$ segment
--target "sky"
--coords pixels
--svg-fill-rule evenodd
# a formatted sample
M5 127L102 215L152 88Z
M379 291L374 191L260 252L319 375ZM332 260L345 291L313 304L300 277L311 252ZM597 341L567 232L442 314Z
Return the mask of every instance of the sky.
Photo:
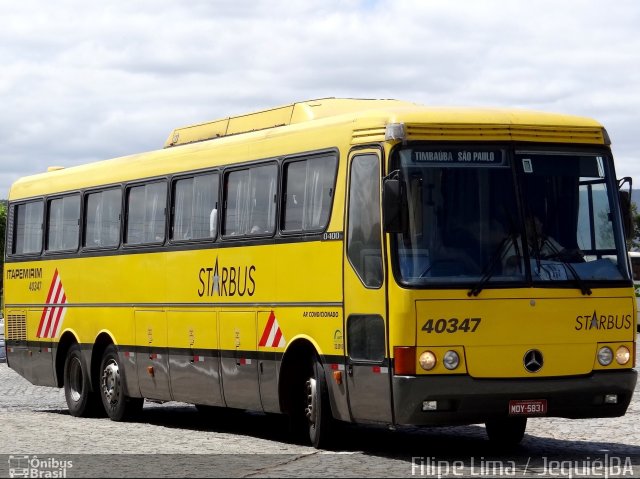
M640 3L636 0L509 0L268 0L194 0L184 1L152 0L93 2L74 0L4 2L0 25L0 198L7 198L11 183L19 177L45 171L48 166L70 166L162 148L172 128L322 97L392 98L436 106L516 107L593 117L605 126L611 138L618 177L631 176L640 188Z

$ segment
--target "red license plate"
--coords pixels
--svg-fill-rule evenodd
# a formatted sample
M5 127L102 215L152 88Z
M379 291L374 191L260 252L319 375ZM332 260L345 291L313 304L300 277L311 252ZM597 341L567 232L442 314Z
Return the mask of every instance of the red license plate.
M509 415L528 416L545 415L547 412L547 399L539 399L537 400L509 400Z

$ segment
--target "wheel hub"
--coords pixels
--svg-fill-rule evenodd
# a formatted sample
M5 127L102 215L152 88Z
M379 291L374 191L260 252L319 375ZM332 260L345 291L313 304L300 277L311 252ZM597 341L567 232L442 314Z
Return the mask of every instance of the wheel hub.
M120 381L120 377L118 365L115 361L112 360L105 366L102 377L102 390L105 398L110 403L116 403L119 397Z
M306 403L305 414L311 425L316 425L316 393L317 383L315 378L309 378L306 383L307 400Z

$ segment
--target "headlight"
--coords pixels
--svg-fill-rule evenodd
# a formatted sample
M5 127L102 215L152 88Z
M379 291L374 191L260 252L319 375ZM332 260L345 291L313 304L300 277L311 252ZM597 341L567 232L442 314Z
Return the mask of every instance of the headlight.
M420 365L424 370L428 371L432 370L435 366L437 362L436 357L434 353L430 351L425 351L420 355L419 360Z
M616 352L616 360L618 364L623 365L627 364L629 362L630 358L630 353L629 349L625 346L619 346Z
M612 351L609 347L605 346L601 348L600 348L597 355L598 362L603 366L607 366L610 365L613 359L613 353Z
M460 358L457 352L452 350L448 350L445 354L443 358L443 363L445 367L450 370L453 370L457 368L460 362Z

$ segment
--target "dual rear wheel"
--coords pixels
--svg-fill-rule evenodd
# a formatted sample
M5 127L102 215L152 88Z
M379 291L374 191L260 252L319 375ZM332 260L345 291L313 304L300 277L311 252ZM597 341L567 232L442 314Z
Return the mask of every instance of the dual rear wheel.
M102 358L100 370L100 392L104 408L108 416L115 421L120 421L128 419L138 414L142 409L145 398L134 398L126 396L125 393L123 369L120 363L115 345L109 345L105 351Z
M64 372L64 382L65 398L71 415L81 417L91 417L105 414L113 420L120 421L131 417L140 412L143 405L143 398L130 398L125 395L123 371L118 356L117 350L114 345L110 345L105 349L100 363L99 376L94 384L94 391L91 390L90 374L79 345L75 344L69 350L65 361Z
M64 385L65 397L70 414L77 417L91 417L104 415L104 411L99 394L91 390L90 376L79 345L75 344L68 351L64 367Z

